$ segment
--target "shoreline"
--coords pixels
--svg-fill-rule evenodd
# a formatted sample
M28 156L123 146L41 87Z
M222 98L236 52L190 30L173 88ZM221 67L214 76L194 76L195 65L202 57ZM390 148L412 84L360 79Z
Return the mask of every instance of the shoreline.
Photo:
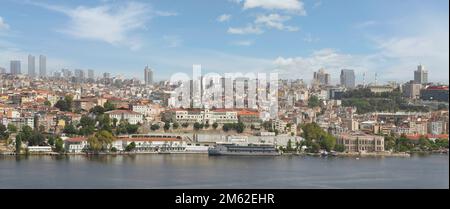
M76 155L80 156L84 155L85 156L107 156L130 155L153 155L157 154L166 155L171 155L173 154L178 155L182 154L195 155L208 155L208 152L133 152L111 153L61 153L51 152L49 153L29 153L27 154L23 153L19 154L15 153L0 153L0 156L45 156L43 155L52 156L76 156ZM283 153L278 156L303 156L322 157L320 156L329 157L411 157L412 155L429 154L448 154L448 152L440 152L427 151L423 152L407 152L397 153L385 152L375 153L377 152L371 153L359 153L355 152L349 153L337 153L333 154L323 155L319 153Z

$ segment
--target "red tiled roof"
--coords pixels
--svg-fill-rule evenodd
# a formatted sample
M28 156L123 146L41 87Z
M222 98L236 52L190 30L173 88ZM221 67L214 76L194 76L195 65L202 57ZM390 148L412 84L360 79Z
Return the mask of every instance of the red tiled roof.
M114 110L110 111L104 113L111 114L131 114L140 115L142 114L129 110Z
M85 141L88 139L85 137L75 137L67 139L64 141L73 142L80 142Z
M426 134L428 135L423 135L424 136L427 138L434 138L443 139L447 139L449 138L448 134L440 134L436 135L432 134ZM410 135L406 135L406 137L410 140L419 140L422 135L421 135L419 134L412 134Z
M138 137L134 138L118 138L124 141L180 141L182 140L175 137L168 138L160 137Z

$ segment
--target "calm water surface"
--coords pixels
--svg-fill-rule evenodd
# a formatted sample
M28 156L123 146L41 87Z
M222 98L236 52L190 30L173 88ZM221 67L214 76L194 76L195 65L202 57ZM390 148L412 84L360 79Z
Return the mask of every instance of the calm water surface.
M232 157L182 154L172 155L154 155L116 156L101 156L97 157L75 156L60 157L44 156L33 156L17 158L13 156L0 156L0 188L444 188L449 189L449 155L438 155L416 156L408 158L387 157L383 158L342 158L330 157L326 158L294 156L262 157Z

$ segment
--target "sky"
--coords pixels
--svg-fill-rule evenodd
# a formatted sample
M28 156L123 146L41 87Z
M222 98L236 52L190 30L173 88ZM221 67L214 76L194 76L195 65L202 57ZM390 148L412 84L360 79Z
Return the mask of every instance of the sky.
M367 82L374 82L376 72L379 82L396 81L402 82L412 80L414 71L420 63L428 70L430 81L448 83L449 65L449 0L248 0L69 0L65 1L37 0L0 0L0 66L9 71L9 60L22 60L22 73L27 73L27 55L31 54L37 57L42 54L47 56L48 72L58 71L62 68L77 69L94 69L97 77L106 71L129 78L144 79L143 69L147 65L153 69L156 80L168 79L173 74L182 72L192 76L192 64L201 64L203 73L212 72L222 74L228 72L278 72L280 78L311 80L314 71L323 68L331 74L332 83L338 83L340 69L355 69L357 83L361 83L363 73Z

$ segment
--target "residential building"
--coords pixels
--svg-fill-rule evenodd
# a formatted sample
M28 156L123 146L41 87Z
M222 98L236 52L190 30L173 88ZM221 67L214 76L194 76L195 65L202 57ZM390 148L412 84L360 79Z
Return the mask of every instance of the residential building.
M418 99L420 96L420 91L422 87L422 85L418 83L413 82L415 81L411 81L403 85L403 96L409 98L414 99Z
M118 122L119 121L124 120L131 124L142 124L143 122L143 115L139 113L129 110L113 110L111 111L105 112L105 114L110 115L108 116L112 119L116 118Z

